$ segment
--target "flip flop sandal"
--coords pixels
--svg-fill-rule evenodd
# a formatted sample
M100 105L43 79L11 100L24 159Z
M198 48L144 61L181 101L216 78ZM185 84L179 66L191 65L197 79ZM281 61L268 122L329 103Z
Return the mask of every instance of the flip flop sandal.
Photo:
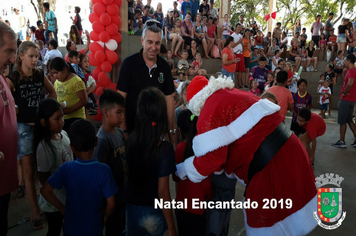
M24 197L25 195L25 186L23 185L19 185L17 191L18 189L17 193L17 197L20 198Z
M37 230L40 229L44 228L44 223L42 218L40 217L39 217L35 219L32 219L33 227L33 229Z

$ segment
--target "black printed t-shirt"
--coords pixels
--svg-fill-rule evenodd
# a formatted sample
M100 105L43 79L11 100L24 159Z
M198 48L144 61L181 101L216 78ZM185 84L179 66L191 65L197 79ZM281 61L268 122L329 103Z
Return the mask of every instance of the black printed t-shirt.
M15 102L18 108L17 122L24 123L35 123L36 112L40 101L44 99L44 75L43 71L34 70L32 76L20 79L20 75L18 71L15 71L8 76L14 85L15 89L16 90L11 92L14 98Z
M152 68L150 72L149 69L144 60L142 56L143 48L141 51L126 58L123 62L120 71L117 85L117 89L123 92L127 93L126 102L126 117L127 131L132 132L134 128L135 124L135 118L137 106L138 96L141 91L146 88L152 86L157 88L162 91L164 95L172 95L175 91L173 80L169 64L165 60L158 56L157 57L157 68Z

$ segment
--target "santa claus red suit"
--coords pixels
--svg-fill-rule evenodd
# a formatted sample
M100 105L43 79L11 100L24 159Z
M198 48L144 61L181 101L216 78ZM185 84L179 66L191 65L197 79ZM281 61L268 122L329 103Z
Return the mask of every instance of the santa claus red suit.
M245 200L256 201L259 206L255 209L244 209L246 233L251 236L304 235L313 230L317 224L313 216L313 211L317 211L317 192L315 184L315 179L307 153L297 136L292 134L276 152L262 170L256 173L249 179L249 166L261 144L281 123L284 119L279 112L280 107L266 99L261 99L251 93L236 89L232 80L220 77L216 79L212 77L209 81L204 77L198 76L193 79L188 87L187 94L188 106L192 113L199 116L197 127L198 133L193 142L194 157L189 158L177 166L177 175L182 179L187 177L193 182L200 182L214 172L224 174L232 178L236 178L244 185L248 184L245 194ZM269 209L263 209L267 201L271 201L273 198L278 202L274 210L269 204ZM291 205L286 205L287 198L291 200Z

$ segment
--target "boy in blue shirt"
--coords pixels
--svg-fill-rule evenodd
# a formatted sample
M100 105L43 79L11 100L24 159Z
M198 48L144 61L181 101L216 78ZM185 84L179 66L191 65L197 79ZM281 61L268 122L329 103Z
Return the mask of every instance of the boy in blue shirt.
M94 152L94 158L96 158L100 161L108 165L112 171L116 183L120 191L115 196L116 207L112 214L108 219L106 223L106 236L111 235L124 235L125 223L125 192L127 180L125 170L124 160L126 140L123 131L119 128L123 121L124 117L125 98L122 95L112 90L104 90L99 99L99 106L101 110L103 119L102 124L97 134L98 142Z
M191 14L192 13L192 9L190 8L192 8L189 0L186 0L182 2L181 9L181 13L183 17L183 21L184 20L186 13L188 10ZM193 21L194 19L192 18L191 20Z
M70 145L73 152L77 157L76 161L65 162L52 176L51 175L41 189L41 193L47 201L57 208L64 215L63 234L68 236L73 235L79 236L96 235L102 235L104 223L114 210L115 202L115 194L119 191L116 185L111 171L108 165L104 164L93 158L94 148L97 142L94 126L88 120L78 120L72 124L69 131ZM53 189L61 189L63 186L66 191L66 201L64 206L53 193ZM104 197L106 200L106 210L105 205Z

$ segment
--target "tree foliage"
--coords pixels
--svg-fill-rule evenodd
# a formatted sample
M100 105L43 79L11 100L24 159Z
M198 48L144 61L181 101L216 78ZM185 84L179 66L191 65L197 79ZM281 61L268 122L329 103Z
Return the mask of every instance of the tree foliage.
M316 15L321 14L321 21L324 22L328 19L330 11L331 13L332 11L335 15L333 20L334 24L341 20L344 17L352 17L354 14L354 8L353 10L355 4L354 0L319 0L315 1L303 0L286 0L282 1L277 1L277 12L285 12L284 17L280 17L279 19L282 23L283 27L288 29L296 23L299 18L305 21L301 23L303 28L305 26L310 27L315 20Z
M323 23L327 20L329 12L334 12L335 16L333 20L335 24L344 17L354 18L356 14L355 0L283 0L279 1L275 0L277 9L277 17L276 21L281 21L283 30L287 30L294 25L299 18L303 19L302 26L310 27L315 20L316 15L320 14ZM233 26L237 23L241 14L244 14L246 21L251 23L253 16L258 23L263 32L267 27L267 23L264 18L264 14L268 14L269 0L233 0L231 3L231 16L230 20ZM214 6L219 8L221 0L216 0Z

